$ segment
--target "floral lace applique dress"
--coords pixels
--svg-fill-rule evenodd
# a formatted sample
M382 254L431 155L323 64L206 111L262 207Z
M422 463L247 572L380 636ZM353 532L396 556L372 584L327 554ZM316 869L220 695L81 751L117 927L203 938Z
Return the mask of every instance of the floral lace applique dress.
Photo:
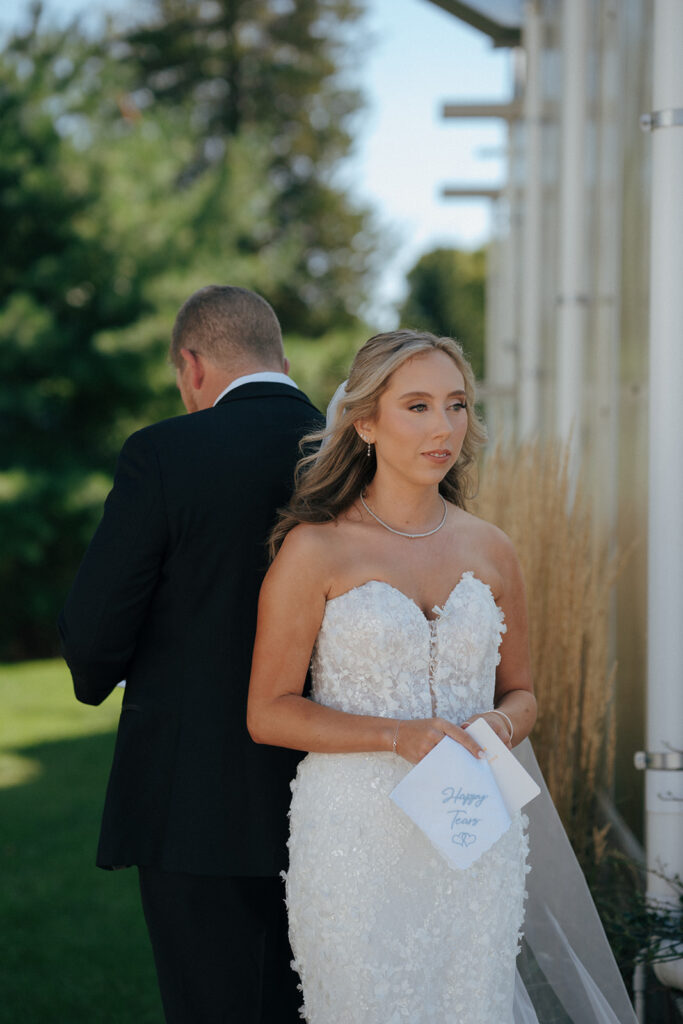
M453 870L409 819L389 800L389 793L412 766L397 755L382 752L362 754L309 754L300 764L293 791L287 899L292 946L303 989L305 1021L316 1024L511 1024L518 935L523 919L527 843L519 812L509 830L469 870ZM471 573L465 573L434 620L428 620L413 601L387 583L372 580L328 602L312 660L313 700L347 712L405 719L441 716L455 722L492 708L499 643L506 626L489 588Z

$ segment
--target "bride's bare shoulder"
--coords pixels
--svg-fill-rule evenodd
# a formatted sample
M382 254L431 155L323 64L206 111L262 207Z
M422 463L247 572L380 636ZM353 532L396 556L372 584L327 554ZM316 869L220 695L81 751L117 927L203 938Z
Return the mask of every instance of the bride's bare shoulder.
M315 580L326 592L330 580L334 577L343 547L343 530L338 520L324 523L300 523L288 532L271 567L273 571L295 572L300 578L307 577L311 583Z
M331 522L327 523L300 523L292 528L285 536L277 558L306 558L310 557L315 558L324 552L329 543L330 534L335 524Z
M477 542L485 547L492 554L500 556L514 551L512 542L506 533L492 522L485 520L470 512L460 509L456 509L458 527L467 531Z
M521 568L515 548L509 536L496 525L464 510L458 509L454 522L458 530L460 543L465 545L469 559L477 565L480 577L488 582L497 598L504 593L519 588L521 577Z

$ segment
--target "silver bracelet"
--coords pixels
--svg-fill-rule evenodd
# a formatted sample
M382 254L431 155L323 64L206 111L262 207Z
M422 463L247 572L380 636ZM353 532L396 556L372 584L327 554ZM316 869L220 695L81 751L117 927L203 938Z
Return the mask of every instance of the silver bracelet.
M494 713L499 715L504 718L509 728L510 735L509 736L509 740L512 741L514 730L513 725L511 720L507 714L498 709L491 709L490 713Z
M398 736L400 725L400 720L398 720L396 726L393 738L392 749L392 753L397 753L397 744Z

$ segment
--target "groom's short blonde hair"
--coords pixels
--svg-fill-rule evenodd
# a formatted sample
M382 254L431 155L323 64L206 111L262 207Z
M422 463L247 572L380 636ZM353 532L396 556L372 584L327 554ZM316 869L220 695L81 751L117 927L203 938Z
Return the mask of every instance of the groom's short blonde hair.
M183 362L180 353L184 348L201 354L223 369L232 370L236 364L247 363L259 364L268 369L282 370L284 357L281 329L277 316L268 302L256 293L242 287L210 285L195 292L182 306L174 323L170 348L170 360L177 368Z

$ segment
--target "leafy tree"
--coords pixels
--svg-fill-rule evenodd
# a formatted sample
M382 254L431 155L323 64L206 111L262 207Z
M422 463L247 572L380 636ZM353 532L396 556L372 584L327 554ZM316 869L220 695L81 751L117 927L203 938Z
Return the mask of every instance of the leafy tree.
M97 164L75 142L76 108L91 83L93 46L73 29L44 35L37 32L35 21L28 31L10 41L0 59L0 215L4 226L5 257L0 267L0 459L0 587L6 596L0 627L0 657L46 654L56 649L54 617L99 513L126 418L133 423L150 402L151 383L147 369L159 354L158 343L119 346L111 340L151 310L145 294L145 273L131 249L119 250L104 210L98 207Z
M206 175L213 176L216 187L207 190L206 207L197 215L224 230L225 220L216 216L216 205L230 184L224 167L236 146L245 145L250 153L251 182L258 182L258 193L243 207L235 239L238 253L255 256L253 287L261 286L277 310L285 330L310 335L352 323L365 303L378 242L366 211L356 207L334 181L339 162L351 149L350 120L361 104L358 93L341 84L340 75L353 26L363 11L357 0L169 0L153 0L151 16L126 35L122 54L135 82L129 103L144 105L144 116L162 111L187 112L192 151L178 177L180 187Z
M437 334L455 337L462 345L471 362L477 378L482 379L484 375L485 300L486 252L482 249L470 252L453 249L438 248L421 256L408 275L408 295L400 310L401 323L407 326L425 329Z
M196 2L189 0L156 0L155 15L123 37L111 28L88 38L73 24L61 31L45 30L37 9L30 27L9 40L0 56L0 214L4 225L5 258L0 271L0 588L9 596L0 625L0 659L41 656L56 651L55 617L99 514L122 439L133 429L181 409L166 361L168 332L179 303L196 288L212 281L233 281L262 292L272 301L287 328L305 338L329 330L352 331L367 290L375 240L365 211L355 209L333 179L337 162L349 148L347 124L358 98L338 83L340 55L359 5L339 0Z

